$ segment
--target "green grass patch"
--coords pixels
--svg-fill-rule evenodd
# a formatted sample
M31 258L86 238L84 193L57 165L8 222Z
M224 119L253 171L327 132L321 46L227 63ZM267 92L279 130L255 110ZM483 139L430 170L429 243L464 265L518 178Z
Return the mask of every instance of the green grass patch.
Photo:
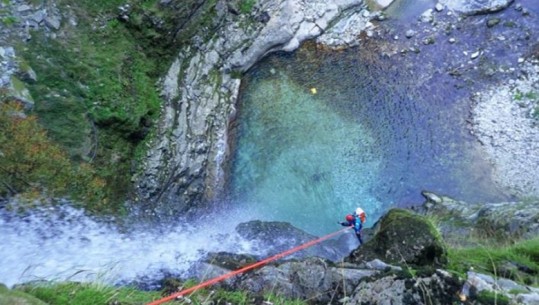
M512 279L528 285L538 285L537 276L539 273L539 237L529 240L521 241L509 246L505 246L495 245L470 248L448 248L448 254L449 262L448 269L454 270L463 274L472 268L478 272L487 273L498 277L507 263L511 264L527 271L525 272L514 274Z
M2 24L5 26L9 27L14 25L14 24L18 22L18 19L16 17L12 16L7 16L0 19Z
M253 9L255 4L256 4L256 0L240 0L239 7L239 9L242 14L246 14L250 13Z
M510 299L506 296L495 292L484 290L477 295L476 299L480 304L491 305L509 305L510 303Z
M123 287L119 288L95 284L79 283L44 283L33 285L25 285L18 288L18 289L35 297L49 304L60 305L99 305L122 304L126 305L145 304L160 298L161 292L147 292L141 291L128 287Z

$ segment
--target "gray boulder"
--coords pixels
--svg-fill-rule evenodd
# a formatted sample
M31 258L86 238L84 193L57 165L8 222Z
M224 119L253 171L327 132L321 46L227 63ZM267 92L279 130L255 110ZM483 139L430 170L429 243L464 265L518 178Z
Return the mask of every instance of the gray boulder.
M258 294L269 292L293 299L298 299L309 300L314 303L335 303L344 296L350 295L359 282L363 279L374 275L377 271L372 270L351 268L337 266L319 258L311 258L301 261L296 261L286 262L278 266L267 266L246 275L236 288Z
M412 304L416 305L427 304L435 305L456 304L460 304L458 295L461 285L460 281L443 270L438 270L430 276L407 277L400 275L392 275L386 276L373 280L366 280L361 282L356 288L350 299L345 303L350 305L355 304L379 304L383 305L406 304Z
M286 222L277 222L249 221L251 222L242 223L237 226L236 230L240 236L252 243L256 252L266 256L276 255L277 254L313 240L319 238L297 228ZM293 258L299 258L315 256L335 261L342 259L349 254L349 250L346 244L329 240L299 251L288 257Z

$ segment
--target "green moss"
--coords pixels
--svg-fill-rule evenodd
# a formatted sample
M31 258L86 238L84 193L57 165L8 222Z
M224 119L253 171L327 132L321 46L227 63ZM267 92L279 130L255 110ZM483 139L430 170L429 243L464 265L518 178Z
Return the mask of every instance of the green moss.
M477 295L476 300L480 302L480 304L489 305L508 305L510 304L510 300L507 296L497 293L489 291L483 290Z
M242 14L246 14L250 13L253 9L255 4L256 4L256 0L240 0L239 7L239 9Z

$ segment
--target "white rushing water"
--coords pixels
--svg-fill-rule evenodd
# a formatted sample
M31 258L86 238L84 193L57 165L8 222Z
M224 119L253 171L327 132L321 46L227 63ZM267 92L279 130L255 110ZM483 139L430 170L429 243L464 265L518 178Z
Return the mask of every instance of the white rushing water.
M248 215L230 211L233 216L219 215L218 225L208 221L192 226L179 223L161 231L153 233L147 230L139 229L123 233L116 228L86 216L83 211L67 206L58 208L31 212L21 217L0 209L0 234L2 241L0 245L0 282L10 287L18 283L39 280L52 280L95 281L110 284L131 282L141 278L157 280L167 273L180 275L187 272L192 263L198 260L207 252L226 251L240 253L253 253L251 246L235 233L234 228L240 222L251 220Z

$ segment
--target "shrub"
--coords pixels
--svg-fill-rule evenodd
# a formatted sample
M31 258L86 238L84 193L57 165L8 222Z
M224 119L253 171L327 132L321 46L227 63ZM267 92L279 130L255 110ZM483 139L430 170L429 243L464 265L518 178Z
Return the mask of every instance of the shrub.
M50 196L62 196L74 194L73 198L85 201L92 205L99 204L104 201L101 190L104 186L104 181L96 177L91 165L85 163L76 164L71 161L61 147L50 140L46 132L39 124L35 115L24 115L21 103L11 101L0 105L0 149L0 196L21 194L23 198L32 199L37 194L46 194Z

